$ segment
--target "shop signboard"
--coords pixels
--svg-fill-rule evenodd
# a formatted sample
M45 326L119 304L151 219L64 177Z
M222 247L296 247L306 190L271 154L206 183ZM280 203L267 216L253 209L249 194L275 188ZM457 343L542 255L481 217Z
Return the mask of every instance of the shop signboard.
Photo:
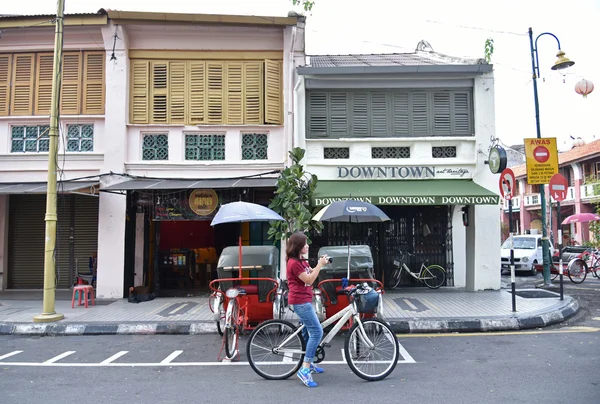
M196 189L192 190L188 190L166 191L158 192L153 195L153 220L159 221L166 220L211 220L215 213L219 202L219 198L216 192L211 189Z

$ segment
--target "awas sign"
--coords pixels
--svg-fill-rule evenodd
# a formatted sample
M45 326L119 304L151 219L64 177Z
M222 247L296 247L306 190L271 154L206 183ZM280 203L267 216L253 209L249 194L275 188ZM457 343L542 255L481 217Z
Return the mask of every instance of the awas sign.
M528 184L548 184L553 175L558 174L558 155L557 151L556 138L529 138L524 140L526 158L527 174L527 180Z

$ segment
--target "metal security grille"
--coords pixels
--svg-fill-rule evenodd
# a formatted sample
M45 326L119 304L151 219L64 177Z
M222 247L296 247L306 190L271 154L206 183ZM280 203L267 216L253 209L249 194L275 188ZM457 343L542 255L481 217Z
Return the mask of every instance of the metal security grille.
M345 147L341 148L324 148L324 159L349 159L349 148Z
M372 147L372 159L385 159L392 158L396 159L405 158L410 158L410 147Z
M72 152L86 152L93 151L94 135L94 125L67 125L67 132L68 136L67 145L67 151Z
M264 160L268 159L268 139L267 134L242 134L242 160Z
M49 126L45 125L41 125L37 126L11 126L11 153L26 152L49 152Z
M379 206L390 217L390 221L383 223L355 223L350 225L346 223L324 223L324 228L320 235L315 233L311 236L312 243L309 250L309 256L312 265L317 259L318 251L322 246L343 245L348 245L348 231L350 231L350 245L368 245L371 249L374 262L376 277L386 283L393 268L393 261L400 250L409 251L412 255L406 262L409 267L415 271L419 269L422 262L429 264L437 264L443 266L447 272L446 286L453 286L452 224L451 215L451 206ZM426 287L423 283L417 281L405 274L401 282L402 286L411 286Z
M142 154L142 160L168 160L168 134L154 134L152 135L143 135Z
M225 135L219 134L185 134L185 159L188 160L204 161L221 160L225 160Z
M455 158L457 155L456 150L456 146L446 146L442 147L432 147L432 157L435 158Z

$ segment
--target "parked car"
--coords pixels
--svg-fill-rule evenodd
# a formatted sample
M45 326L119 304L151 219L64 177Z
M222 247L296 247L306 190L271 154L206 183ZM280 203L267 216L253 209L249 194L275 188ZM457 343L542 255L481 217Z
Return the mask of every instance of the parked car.
M542 253L542 235L535 234L529 235L517 235L513 236L514 244L514 253L515 271L526 271L533 275L537 275L537 269L536 265L543 262ZM510 237L504 241L501 247L501 270L510 270L510 253L511 243ZM551 254L554 254L554 247L549 240Z

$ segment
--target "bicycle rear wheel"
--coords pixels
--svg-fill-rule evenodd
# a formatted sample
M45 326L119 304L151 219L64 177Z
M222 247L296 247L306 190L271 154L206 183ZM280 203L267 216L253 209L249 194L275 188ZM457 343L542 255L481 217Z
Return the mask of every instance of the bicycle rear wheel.
M390 277L390 280L389 285L391 289L396 289L400 283L402 270L400 269L402 268L394 268Z
M399 358L399 345L395 335L389 326L381 320L374 318L361 320L362 325L365 332L363 336L362 332L359 326L358 321L354 324L346 338L344 349L345 358L351 370L359 377L368 381L378 381L383 379L389 375L395 368ZM363 337L366 337L373 345L373 348L369 348Z
M224 333L225 345L225 349L227 358L233 358L236 353L238 341L238 335L239 329L238 325L239 317L239 307L237 299L231 299L228 305L226 317L226 324Z
M256 373L262 377L269 380L282 380L288 378L297 372L301 365L304 357L305 347L305 342L300 333L294 335L286 345L282 347L283 352L278 352L277 349L280 345L294 334L297 328L293 324L288 321L282 320L267 320L254 329L249 338L247 345L247 355L249 364Z
M422 279L426 286L432 289L436 289L443 285L445 281L446 277L446 273L443 267L436 265L431 265L426 267L422 274L423 279Z
M577 260L569 265L567 272L570 280L574 283L578 284L582 283L585 279L587 275L587 266L583 260Z

